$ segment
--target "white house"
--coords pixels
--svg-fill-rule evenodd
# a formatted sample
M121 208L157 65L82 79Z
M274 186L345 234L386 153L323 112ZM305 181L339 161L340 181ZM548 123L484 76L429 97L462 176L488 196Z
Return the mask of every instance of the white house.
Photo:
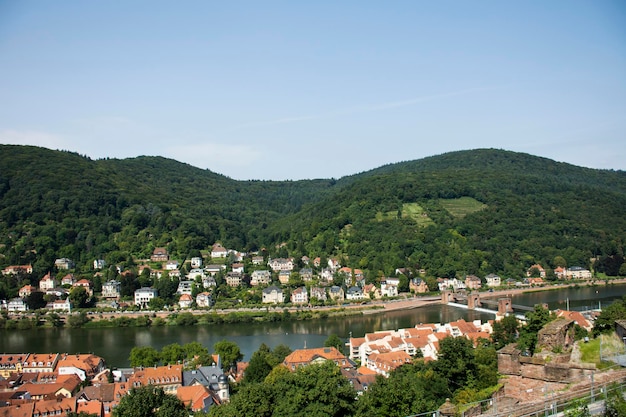
M232 271L233 272L234 272L242 274L244 273L244 264L242 263L234 263L231 265Z
M65 300L56 300L46 305L46 307L55 311L63 311L70 312L71 310L71 304L68 298Z
M192 287L193 281L183 280L184 281L180 281L177 289L177 293L180 294L186 294L191 295L192 293Z
M275 286L271 286L264 289L262 293L262 303L266 304L267 303L271 303L276 304L284 302L284 295L283 290Z
M167 271L171 271L178 270L179 266L179 262L175 260L171 260L166 262L165 268Z
M293 260L292 258L274 258L276 259L271 259L268 263L269 267L274 271L292 271L294 267Z
M178 305L179 303L180 308L190 308L193 302L193 297L189 294L182 294L179 299Z
M39 285L40 290L44 292L47 290L50 290L56 287L56 281L53 276L49 273L48 273L40 280Z
M193 269L202 267L203 262L201 257L192 257L190 263L191 268Z
M308 293L306 287L300 287L293 290L291 296L291 302L294 304L304 304L308 303Z
M590 271L581 267L576 266L569 268L567 271L567 276L572 279L591 279L592 275Z
M158 296L158 291L154 288L148 287L144 287L139 289L134 292L134 298L135 304L141 308L147 308L149 302Z
M485 277L486 281L486 285L489 287L497 287L501 286L501 279L498 275L494 274L490 274Z
M201 308L206 307L211 307L212 303L212 297L210 293L206 292L201 292L203 293L199 293L196 297L196 302L197 306Z
M60 258L55 260L55 267L58 269L73 269L75 265L73 261L67 258Z
M7 306L7 310L10 312L23 312L28 310L28 307L24 300L20 298L14 298L9 301L9 302Z
M101 259L95 259L93 263L93 268L96 269L103 269L106 267L106 263L105 260Z
M111 280L102 285L102 297L107 298L119 298L121 291L121 281Z
M223 247L220 243L215 243L212 247L211 253L211 257L214 258L226 258L228 255L228 250Z
M398 296L398 292L399 280L398 278L387 278L381 281L381 296L394 297Z
M353 286L348 289L346 295L346 299L351 300L360 300L366 297L364 297L361 287Z

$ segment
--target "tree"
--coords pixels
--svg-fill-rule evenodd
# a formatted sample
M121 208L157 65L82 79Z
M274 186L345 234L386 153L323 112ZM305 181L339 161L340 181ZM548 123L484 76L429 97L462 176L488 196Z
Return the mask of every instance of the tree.
M215 363L207 348L203 346L197 342L191 342L184 345L183 348L185 352L186 368L190 369L194 369L200 366L209 366Z
M463 337L452 337L448 336L440 341L440 347L438 353L438 358L433 365L434 370L444 377L449 383L450 394L466 385L470 379L475 378L475 367L473 347L471 341Z
M215 343L214 348L215 353L219 354L221 358L222 362L222 367L225 371L231 369L237 365L235 364L243 358L243 354L241 352L239 347L236 343L225 340L223 340Z
M161 389L149 385L137 388L133 388L125 395L121 398L119 403L112 411L112 417L187 417L189 414L184 405L177 397L167 394Z
M343 352L344 344L342 340L337 336L337 335L333 334L326 339L324 343L324 347L335 347L339 352Z
M89 295L84 287L78 286L71 289L68 297L72 305L76 308L83 308L87 306L89 299Z
M158 351L154 348L149 346L143 347L133 347L131 350L129 360L130 366L135 367L149 367L154 366L158 364L160 360L160 355Z
M541 305L536 305L533 311L526 313L527 320L526 325L522 326L519 331L518 347L524 352L525 351L532 355L535 351L538 332L549 322L555 319L557 317L549 311L549 309L545 308Z
M605 407L604 417L621 417L626 416L626 400L624 399L622 389L616 384L612 386L607 390L606 409Z
M89 319L84 311L77 314L74 314L70 315L67 321L68 325L72 328L79 328L81 327L88 322L89 322Z
M272 371L272 367L268 360L269 352L265 352L260 349L253 353L250 360L244 376L243 383L247 384L252 383L259 383L264 381L267 376Z
M35 310L43 308L46 306L45 295L42 291L33 291L26 297L25 301L27 305L30 310Z
M493 343L496 349L500 349L510 343L513 343L517 340L519 328L518 320L513 315L509 315L498 321L493 324L493 331L491 337Z
M165 346L161 349L160 356L161 362L164 364L177 364L183 361L186 357L186 353L183 347L177 343L173 343Z

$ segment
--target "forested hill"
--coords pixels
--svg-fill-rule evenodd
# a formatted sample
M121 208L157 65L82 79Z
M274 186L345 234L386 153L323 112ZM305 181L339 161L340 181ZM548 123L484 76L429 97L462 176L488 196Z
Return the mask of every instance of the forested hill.
M94 258L103 258L112 264L148 257L154 247L165 246L178 259L186 259L220 240L226 247L244 251L266 248L271 256L339 257L341 264L363 269L375 276L391 274L399 267L425 268L433 276L495 273L519 277L528 266L538 262L551 269L558 263L590 267L590 258L602 258L597 268L612 273L621 266L626 228L626 176L624 172L586 169L525 154L489 149L456 152L387 166L337 180L291 181L237 181L212 172L160 157L94 160L72 153L22 146L0 145L0 265L31 263L39 272L48 270L56 257L68 257L87 269Z

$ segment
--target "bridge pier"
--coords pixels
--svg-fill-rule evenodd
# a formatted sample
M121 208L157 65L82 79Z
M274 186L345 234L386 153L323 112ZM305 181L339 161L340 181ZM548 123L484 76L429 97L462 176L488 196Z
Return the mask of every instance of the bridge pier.
M468 305L468 309L473 310L477 308L482 306L480 299L480 294L476 292L474 292L469 295L467 299Z
M499 299L498 300L498 315L504 316L508 313L513 313L513 309L512 305L511 298L501 298Z

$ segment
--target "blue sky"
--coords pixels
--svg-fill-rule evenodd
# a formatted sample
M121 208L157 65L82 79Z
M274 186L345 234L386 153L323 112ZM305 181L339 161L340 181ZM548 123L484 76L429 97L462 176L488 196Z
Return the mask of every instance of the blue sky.
M626 170L626 1L406 1L384 2L354 1L228 1L103 1L0 1L0 143L27 144L74 151L94 158L160 155L239 179L284 179L338 178L393 163L464 149L497 148L528 153L585 167Z

